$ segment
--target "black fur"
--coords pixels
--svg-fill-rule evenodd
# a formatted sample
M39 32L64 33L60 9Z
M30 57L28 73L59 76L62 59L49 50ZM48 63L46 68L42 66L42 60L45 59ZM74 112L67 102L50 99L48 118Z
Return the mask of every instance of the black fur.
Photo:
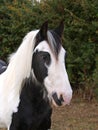
M45 90L42 89L45 87L38 85L36 85L33 81L32 83L32 79L27 79L27 80L21 93L19 106L18 108L18 112L14 113L12 118L12 122L10 128L10 130L46 130L50 129L51 125L51 117L52 111L51 107L49 103L48 97L46 95L45 99L43 99L43 95Z
M48 67L51 61L50 56L51 55L47 52L45 52L39 51L39 53L37 49L35 53L34 51L32 62L32 67L37 80L41 83L43 83L44 78L47 76L48 76L47 66L46 68L47 65Z

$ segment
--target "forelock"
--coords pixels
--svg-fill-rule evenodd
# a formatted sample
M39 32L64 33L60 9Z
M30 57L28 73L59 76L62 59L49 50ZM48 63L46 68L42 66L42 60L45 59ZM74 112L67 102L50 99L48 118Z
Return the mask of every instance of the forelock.
M47 32L48 38L47 37L49 45L52 51L56 58L57 58L61 48L61 39L59 37L54 31L51 30Z
M57 59L59 53L61 48L61 40L59 36L52 30L48 30L50 31L47 31L47 37L48 38L44 39L40 36L39 31L37 34L35 38L35 43L34 50L37 46L38 45L41 43L39 42L46 41L50 48L52 52L56 58Z

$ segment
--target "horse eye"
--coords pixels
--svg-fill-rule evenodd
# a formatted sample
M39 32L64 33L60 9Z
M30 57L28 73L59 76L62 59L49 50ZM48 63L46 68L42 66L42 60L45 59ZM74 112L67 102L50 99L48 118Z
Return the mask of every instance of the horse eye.
M43 59L46 64L49 65L51 60L50 58L50 54L46 52L46 53L43 54Z

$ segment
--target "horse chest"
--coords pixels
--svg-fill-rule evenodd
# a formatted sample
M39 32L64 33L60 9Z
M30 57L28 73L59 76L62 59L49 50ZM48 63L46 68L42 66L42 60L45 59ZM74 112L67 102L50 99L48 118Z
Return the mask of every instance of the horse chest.
M18 111L17 106L18 108L19 100L19 94L18 96L14 96L14 94L10 94L9 97L1 98L0 99L0 104L2 104L2 107L0 107L0 127L3 128L1 127L5 128L10 126L12 119L12 115L13 113Z

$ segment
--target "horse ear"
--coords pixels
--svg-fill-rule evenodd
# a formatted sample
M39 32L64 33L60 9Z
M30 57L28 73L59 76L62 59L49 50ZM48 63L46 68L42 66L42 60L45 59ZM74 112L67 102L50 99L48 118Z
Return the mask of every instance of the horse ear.
M41 37L43 38L41 39L47 39L47 35L48 25L48 21L47 21L43 23L41 27L39 32Z
M62 20L57 28L53 30L60 36L61 39L64 29L64 20Z

